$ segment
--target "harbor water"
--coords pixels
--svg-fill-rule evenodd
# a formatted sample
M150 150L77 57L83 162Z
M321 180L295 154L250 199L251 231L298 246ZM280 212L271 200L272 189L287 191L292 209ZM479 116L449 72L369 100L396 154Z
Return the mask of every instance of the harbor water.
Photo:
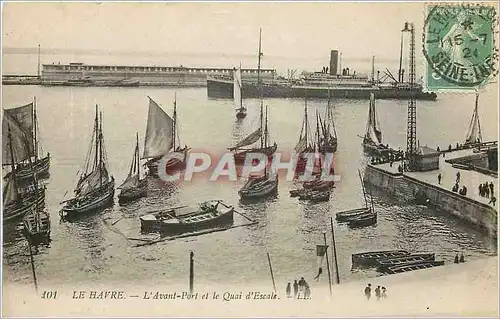
M286 283L303 276L311 283L319 268L315 245L323 244L323 231L327 231L327 244L331 246L330 219L336 212L363 206L364 201L357 170L362 169L369 159L363 154L360 136L364 134L368 109L368 100L333 100L332 104L339 144L335 159L335 171L340 177L329 202L314 204L288 196L293 183L281 179L277 197L250 203L240 203L237 191L245 181L231 182L227 181L207 182L200 179L168 188L161 182L150 181L148 197L124 207L119 206L117 200L112 208L71 223L59 221L60 202L71 195L84 161L91 137L96 103L101 107L105 143L111 171L118 185L127 175L135 143L135 133L144 138L149 96L159 103L167 113L171 113L174 94L177 98L181 143L197 150L219 155L258 124L259 100L244 100L249 115L241 121L236 121L233 103L229 100L207 99L206 89L54 87L26 86L4 86L2 104L5 109L29 103L36 95L40 138L43 148L51 154L50 178L47 182L46 202L52 223L50 247L39 247L34 256L39 286L63 285L93 282L161 285L188 283L190 250L195 253L195 279L197 284L234 284L244 282L271 282L266 252L270 254L278 288L283 289ZM413 252L436 252L436 258L451 263L456 254L464 253L467 259L477 259L497 254L496 242L456 220L430 208L397 201L376 190L372 190L375 209L379 214L376 226L352 230L343 225L335 224L340 280L344 282L377 276L375 271L351 269L351 253L372 250L404 249ZM208 199L221 199L235 206L238 211L257 221L255 225L140 247L117 231L120 227L136 229L140 216L152 210L173 206L195 204ZM473 94L440 94L437 101L418 101L418 137L421 145L444 148L462 142L471 117L475 98ZM291 99L270 99L263 102L269 106L269 125L271 140L277 142L278 150L289 153L297 142L303 115L304 101ZM28 245L21 235L21 224L4 224L4 280L8 283L32 283ZM406 131L407 101L381 100L377 102L384 142L397 149L406 147ZM486 92L479 97L479 113L484 141L495 140L497 132L497 98L494 92ZM326 100L309 100L308 106L311 116L317 110L324 115ZM327 285L325 271L318 282L311 285ZM116 227L110 228L103 220L117 221Z

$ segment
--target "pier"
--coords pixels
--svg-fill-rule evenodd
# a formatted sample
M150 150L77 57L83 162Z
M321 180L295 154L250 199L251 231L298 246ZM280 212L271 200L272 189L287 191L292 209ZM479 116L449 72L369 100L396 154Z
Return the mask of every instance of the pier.
M439 169L415 172L401 171L402 162L391 162L383 161L367 166L364 177L364 181L395 196L407 200L415 200L429 206L435 207L476 227L493 238L497 238L497 231L498 199L494 205L490 201L491 197L480 197L478 189L479 185L486 182L495 184L494 195L498 194L498 178L495 170L487 167L495 166L493 153L497 153L496 143L485 143L478 148L472 148L458 149L442 152L439 158ZM460 172L460 179L459 183L460 189L465 185L467 189L466 195L451 191L457 180L457 172ZM443 178L438 183L438 173ZM465 165L456 163L470 163Z

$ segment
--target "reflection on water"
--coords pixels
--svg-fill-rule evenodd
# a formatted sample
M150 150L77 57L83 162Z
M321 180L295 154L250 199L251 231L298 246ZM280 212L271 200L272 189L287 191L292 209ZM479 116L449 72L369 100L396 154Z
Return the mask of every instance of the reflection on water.
M195 176L192 182L168 183L148 177L148 196L121 207L116 200L114 206L98 214L87 216L72 222L60 222L58 212L65 193L73 190L78 170L84 161L96 102L102 107L105 137L111 173L121 182L129 172L130 150L135 146L134 133L144 136L147 112L147 95L152 96L170 112L170 102L176 92L182 142L197 150L204 150L217 157L258 126L259 100L245 100L249 116L239 121L235 118L233 101L207 99L205 89L131 88L81 88L8 86L4 88L2 105L9 107L21 104L37 95L41 139L45 149L51 152L51 175L47 187L47 207L51 216L52 228L50 247L40 247L35 257L39 280L45 284L122 281L159 285L187 281L189 252L195 252L196 276L198 284L270 281L266 253L270 253L278 286L299 276L310 278L317 274L316 244L323 244L323 230L330 246L330 217L339 211L365 206L357 170L367 164L358 135L364 132L368 101L334 100L333 105L339 144L335 160L335 173L341 177L334 190L330 202L315 204L288 197L294 182L280 180L277 195L261 201L241 202L237 192L246 181L229 182L225 178L211 183ZM351 254L364 250L400 249L435 252L438 258L450 262L456 253L463 252L468 260L496 254L496 242L456 220L430 208L399 202L374 189L374 206L379 214L376 226L350 230L345 224L335 224L339 270L342 281L378 275L371 270L351 270ZM146 246L134 247L135 241L126 239L140 236L139 216L169 206L192 205L211 199L219 199L234 205L237 210L259 223L254 225ZM419 123L427 126L419 131L421 143L446 145L461 137L468 124L474 96L442 97L437 102L419 101ZM290 152L296 144L303 115L303 100L272 99L264 102L269 106L270 135L278 143L278 151ZM26 243L19 234L20 225L6 224L4 228L4 279L11 282L31 283ZM405 145L406 105L404 101L377 101L385 140L396 147ZM496 108L480 108L484 139L493 139L496 135ZM326 101L310 100L308 104L312 115L316 111L324 112ZM466 105L464 112L455 112L456 105ZM318 284L325 284L325 277Z

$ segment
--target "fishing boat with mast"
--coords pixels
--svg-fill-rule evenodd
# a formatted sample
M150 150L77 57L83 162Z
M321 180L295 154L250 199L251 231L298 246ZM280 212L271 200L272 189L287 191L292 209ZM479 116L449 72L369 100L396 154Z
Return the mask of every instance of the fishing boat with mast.
M17 177L17 171L15 169L15 164L23 160L29 159L32 140L26 134L22 128L8 116L4 116L2 124L3 152L2 165L11 165L11 173L6 178L5 186L3 190L3 221L5 222L23 217L37 207L42 208L45 206L45 185L40 184L35 178L35 182L23 191L25 192L20 192L19 183Z
M39 138L39 128L37 116L36 96L32 102L22 106L4 110L4 116L9 118L10 122L15 123L17 127L23 131L26 138L31 140L31 142L27 144L29 157L22 159L14 165L14 169L5 175L6 180L14 171L19 184L32 183L33 171L38 179L42 179L49 176L50 154L48 153L44 156L42 156L43 150Z
M296 173L303 172L306 166L308 158L307 155L315 151L315 146L313 141L308 119L307 104L307 99L305 99L304 110L304 116L298 142L297 143L294 149L297 155Z
M483 143L482 142L482 136L480 123L479 119L478 108L478 102L479 94L476 94L475 101L475 105L471 119L468 129L466 133L465 141L464 145L466 146L470 146Z
M23 229L24 235L31 244L48 243L50 240L50 234L51 228L50 217L45 209L45 205L35 202L35 203L27 214L23 218ZM36 178L35 172L33 178L36 186L35 189L35 197L42 190Z
M109 166L104 143L104 139L102 127L102 114L99 114L98 106L96 104L96 112L93 131L90 146L86 157L84 170L80 176L74 191L74 197L63 202L65 204L60 213L62 217L69 218L76 217L83 214L99 211L112 205L113 201L115 181L113 176L109 173L108 166Z
M360 171L358 169L358 173L360 180L364 199L365 207L354 209L349 210L336 213L335 219L339 222L346 222L351 227L360 227L372 225L377 222L377 214L374 209L373 200L372 194L370 190L370 206L368 203L366 191L363 182Z
M278 186L278 174L270 172L270 170L266 167L264 174L261 176L250 176L246 183L244 185L238 192L242 200L263 198L271 195L276 194Z
M187 155L189 149L187 146L181 147L179 135L176 94L173 103L173 118L166 114L162 109L152 98L148 96L149 100L149 107L144 150L142 159L147 159L147 163L143 164L147 167L149 176L158 176L158 165L161 159L166 155L170 157L167 162L165 169L167 173L174 172L179 170L185 167Z
M331 108L331 100L329 97L324 119L322 121L321 116L317 115L317 117L319 122L319 126L321 130L321 134L318 142L319 151L323 154L328 153L335 153L337 150L337 144L338 144L336 131ZM318 132L319 135L319 129Z
M138 132L136 135L136 145L134 149L134 153L129 172L125 180L125 181L117 188L121 190L118 196L119 204L123 204L140 198L146 196L147 192L147 180L144 178L141 179L140 165L139 144Z
M389 151L388 147L382 144L382 133L376 112L375 101L374 93L370 93L370 99L369 110L366 128L365 134L363 138L363 146L365 152L377 155L381 155Z
M239 68L234 70L233 74L234 90L234 101L237 108L236 111L236 117L239 119L245 118L247 114L247 109L243 106L243 102L241 90L242 85L241 68L241 63L239 67Z
M263 107L263 103L261 100L260 111L260 124L259 128L258 128L243 139L234 146L230 148L227 148L231 151L234 151L234 158L236 164L240 164L244 163L247 154L252 153L262 153L268 157L272 156L275 152L277 148L277 144L275 141L271 146L269 142L268 117L268 110L266 105L266 112L264 120ZM259 141L260 141L260 145L249 148L244 147L249 146Z

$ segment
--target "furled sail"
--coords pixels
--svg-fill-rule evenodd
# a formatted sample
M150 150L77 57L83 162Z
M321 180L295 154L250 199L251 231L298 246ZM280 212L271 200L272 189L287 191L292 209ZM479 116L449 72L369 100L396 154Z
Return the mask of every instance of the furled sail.
M11 175L7 181L7 182L3 191L3 205L5 206L17 200L19 197L18 191L12 175Z
M153 158L160 157L168 153L173 148L174 120L169 115L164 112L156 102L149 98L150 101L149 105L148 118L146 132L144 152L142 158Z
M233 91L234 101L237 108L238 109L242 108L243 107L242 102L241 89L242 85L241 76L241 67L239 68L234 70L233 75L234 84L233 85Z
M33 139L31 135L27 135L25 130L19 125L19 122L12 118L8 113L4 112L2 124L2 141L3 145L2 162L3 165L10 164L15 164L28 159L32 156L34 147ZM14 163L12 163L12 158L14 159ZM10 132L10 139L9 136L9 130Z
M78 183L75 192L77 196L88 194L102 185L108 182L109 176L107 169L103 162L100 166L87 175L82 177Z
M234 147L230 148L230 150L234 150L242 147L247 146L254 143L260 139L262 135L262 130L263 129L259 128L253 132L246 137L235 145Z
M306 136L303 136L298 142L294 149L296 151L294 152L300 153L304 152L307 148L307 141Z
M365 136L364 138L378 144L382 143L382 133L380 129L380 126L378 122L378 118L376 114L375 105L374 95L372 92L370 95L370 102L368 118L366 129Z
M465 143L467 144L476 143L480 143L482 142L482 138L480 125L478 111L478 95L476 95L476 101L475 106L468 130L466 134Z

